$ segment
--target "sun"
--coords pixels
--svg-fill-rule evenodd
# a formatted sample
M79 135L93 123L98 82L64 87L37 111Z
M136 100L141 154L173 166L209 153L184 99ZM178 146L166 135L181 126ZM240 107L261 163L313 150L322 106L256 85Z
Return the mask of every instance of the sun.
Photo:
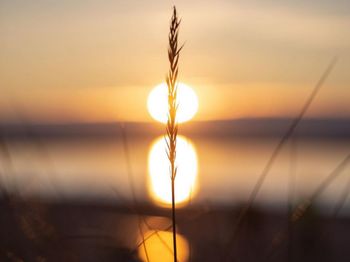
M177 122L180 123L185 122L193 118L193 116L197 113L198 109L198 98L196 94L192 88L187 85L182 83L178 83L177 88L177 97L178 105L177 118ZM153 119L166 124L168 117L168 88L166 83L161 83L155 87L150 93L148 97L147 103L147 107L149 112Z

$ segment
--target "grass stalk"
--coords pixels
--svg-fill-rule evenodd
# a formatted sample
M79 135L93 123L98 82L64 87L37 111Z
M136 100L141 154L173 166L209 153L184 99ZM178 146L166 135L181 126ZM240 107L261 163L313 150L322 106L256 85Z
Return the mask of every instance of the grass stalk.
M175 164L176 156L176 142L178 130L178 126L176 118L178 105L177 102L177 84L178 66L179 54L182 47L179 48L178 43L178 36L180 21L177 16L176 7L174 6L173 10L173 14L171 19L169 37L168 57L170 66L168 73L166 77L166 81L168 89L168 119L166 128L166 132L167 154L170 164L171 191L172 199L172 218L173 240L173 248L174 262L177 262L177 255L176 232L176 217L175 194L175 183L177 168Z
M267 176L277 157L285 144L294 133L295 130L301 121L308 110L313 101L326 80L332 71L337 61L337 57L334 57L314 87L311 93L302 107L300 111L296 117L292 121L289 127L280 140L274 149L264 168L259 176L257 181L254 186L249 196L247 204L240 212L234 224L231 236L225 249L225 253L227 254L227 260L232 260L232 251L231 247L233 246L235 242L237 237L237 233L244 218L253 205L260 190Z
M124 124L122 124L121 127L123 143L124 152L125 154L127 167L127 171L129 182L130 187L132 195L132 199L134 204L136 208L136 210L138 209L138 205L134 186L133 172L132 171L130 157L128 143L127 136ZM146 245L144 234L142 228L142 221L144 218L137 211L138 221L138 227L140 235L142 238L142 242L143 250L144 250L147 262L150 262L149 258Z
M303 201L296 206L292 211L289 217L289 220L293 228L297 222L301 220L301 219L306 213L310 208L315 201L325 190L341 173L346 168L350 161L350 154L348 154L337 166L319 185L311 195ZM261 261L270 261L274 253L277 249L277 246L281 244L283 240L285 240L287 234L284 229L280 229L273 239L267 253L266 257ZM347 199L347 195L344 191L342 197L338 204L342 207L343 199ZM336 215L336 213L333 214Z

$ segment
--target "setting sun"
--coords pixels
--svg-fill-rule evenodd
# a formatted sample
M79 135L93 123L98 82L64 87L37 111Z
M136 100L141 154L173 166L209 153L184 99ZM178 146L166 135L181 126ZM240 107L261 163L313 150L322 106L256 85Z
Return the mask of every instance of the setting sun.
M180 123L185 122L189 120L197 113L198 109L198 98L196 94L192 88L182 83L178 83L177 90L178 111L177 112L177 122ZM166 123L168 118L168 89L167 84L163 83L156 86L150 93L148 97L147 103L147 107L150 114L154 119L162 123Z

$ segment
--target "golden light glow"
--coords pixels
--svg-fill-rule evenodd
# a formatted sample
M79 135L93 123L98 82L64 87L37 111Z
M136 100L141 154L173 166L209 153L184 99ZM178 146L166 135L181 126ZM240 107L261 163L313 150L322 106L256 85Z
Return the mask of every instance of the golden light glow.
M155 140L150 150L148 161L148 171L150 179L149 189L154 199L163 204L170 205L172 200L171 193L170 164L166 152L166 148L167 148L165 139L163 136ZM177 136L177 154L175 163L177 167L177 173L175 181L175 203L182 203L192 197L195 192L196 181L198 169L197 156L194 146L189 140L182 136Z
M186 85L182 83L178 83L177 90L178 111L177 112L177 122L179 123L184 122L189 120L197 113L198 109L198 98L196 94L193 89ZM166 123L168 118L168 88L165 82L161 84L156 86L149 94L147 104L148 110L151 116L156 120L163 123Z
M158 231L158 234L154 234L145 241L146 248L149 261L154 262L171 262L174 260L172 252L172 233L165 231ZM181 235L177 234L177 252L178 258L177 256L179 262L183 262L188 261L189 253L189 248L188 241ZM142 261L147 261L147 256L146 258L145 250L143 245L141 245L138 250L138 254ZM145 238L154 232L150 231L145 234Z

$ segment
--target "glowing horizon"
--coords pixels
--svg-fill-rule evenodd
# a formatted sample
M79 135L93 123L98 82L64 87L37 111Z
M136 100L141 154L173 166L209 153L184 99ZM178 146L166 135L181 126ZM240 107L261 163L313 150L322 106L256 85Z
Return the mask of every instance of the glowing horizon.
M146 98L155 84L164 81L167 70L167 41L169 14L172 4L166 1L154 0L152 5L131 1L126 2L120 1L61 1L42 5L32 0L3 0L0 9L2 40L0 44L0 121L23 118L28 121L49 122L153 121L145 108ZM295 116L332 57L338 54L339 62L319 93L307 116L328 117L350 117L349 97L350 39L350 18L343 10L350 10L350 1L327 1L323 4L288 1L269 3L221 0L213 1L204 0L200 6L190 1L179 1L178 8L182 18L179 41L186 42L180 61L179 80L193 87L200 100L200 107L193 120L210 120L254 117Z

